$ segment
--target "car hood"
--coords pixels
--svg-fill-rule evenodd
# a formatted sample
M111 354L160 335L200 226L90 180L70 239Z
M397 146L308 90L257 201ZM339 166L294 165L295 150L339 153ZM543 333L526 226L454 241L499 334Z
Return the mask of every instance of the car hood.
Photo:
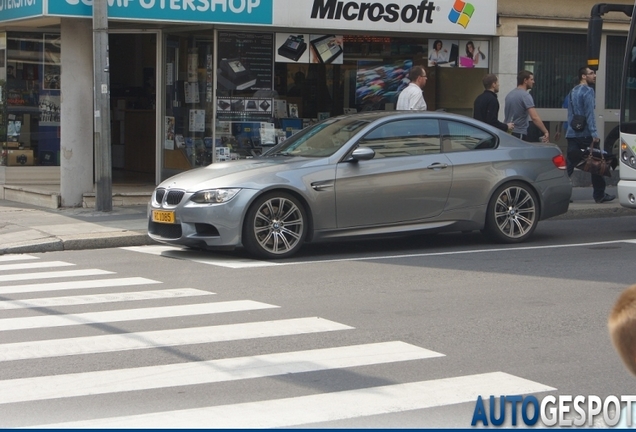
M271 181L271 174L277 174L306 167L321 166L327 164L327 159L321 159L274 157L263 158L214 163L208 166L187 171L174 176L164 181L158 185L159 188L180 189L190 192L212 188L229 187L258 188L262 185Z

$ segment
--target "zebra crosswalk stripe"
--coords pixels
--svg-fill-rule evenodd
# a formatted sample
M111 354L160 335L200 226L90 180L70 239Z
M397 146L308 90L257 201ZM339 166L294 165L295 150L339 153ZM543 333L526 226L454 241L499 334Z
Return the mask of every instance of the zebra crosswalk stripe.
M167 299L215 295L211 292L189 288L177 288L175 289L155 290L132 292L97 294L92 294L77 296L54 297L29 299L0 301L0 311L18 309L47 308L96 304L101 304L121 302Z
M0 275L0 282L7 282L29 280L48 279L70 277L92 276L112 274L115 272L97 269L87 269L85 270L68 270L64 271L42 272L27 274L16 274Z
M212 265L235 269L278 266L282 264L275 262L232 257L216 256L209 254L202 254L172 246L154 245L149 246L133 247L122 247L126 250L154 255L162 256L190 261L208 265Z
M74 266L75 264L59 261L43 261L45 262L22 263L4 264L0 264L0 271L17 270L29 270L43 268L50 268L70 266Z
M279 306L248 300L222 302L185 305L167 306L83 313L75 314L39 316L0 319L0 332L5 331L42 328L47 328L78 325L83 325L167 318L202 315L276 308Z
M35 260L40 258L31 255L11 254L8 255L4 255L0 256L0 262L20 261L25 260Z
M127 278L118 278L80 281L58 282L31 284L4 286L0 287L0 294L7 294L37 292L68 290L79 289L85 289L128 286L152 284L158 284L162 282L140 277L131 277Z
M112 352L163 347L271 337L354 329L348 326L324 319L318 318L297 318L272 321L266 321L202 327L153 331L71 338L11 343L0 345L0 361L8 361L76 355Z
M271 428L286 427L422 409L475 401L479 395L502 394L527 394L556 390L551 387L501 372L489 373L383 386L289 398L172 411L61 423L45 426L59 428L141 428Z
M402 342L388 342L262 355L206 361L114 370L88 372L62 375L26 378L0 381L0 404L132 391L222 382L325 370L431 358L444 356L439 353Z

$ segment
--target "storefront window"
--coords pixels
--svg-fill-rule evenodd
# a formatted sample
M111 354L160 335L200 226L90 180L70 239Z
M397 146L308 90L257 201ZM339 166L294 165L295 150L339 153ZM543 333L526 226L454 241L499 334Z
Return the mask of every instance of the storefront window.
M60 136L60 85L61 69L60 65L61 41L59 34L26 33L8 32L6 40L6 51L2 49L2 65L0 71L4 71L2 125L0 129L0 140L2 140L2 164L10 166L23 166L40 165L59 166Z
M211 126L213 122L213 33L206 32L183 35L171 35L167 37L165 81L165 112L163 146L163 165L165 169L179 171L207 165L212 162L212 133Z
M174 34L167 36L164 157L164 170L185 170L219 161L254 157L309 125L334 116L369 110L394 110L399 94L408 84L408 74L413 65L423 65L427 70L429 79L424 91L429 110L442 109L471 116L473 100L484 90L481 81L489 69L491 44L489 40L443 39L443 47L434 62L428 55L438 38L407 38L321 34L239 32L222 30L217 32L217 52L213 52L212 34ZM212 95L212 82L216 78L216 94Z
M532 93L535 104L538 108L562 108L564 100L575 83L576 75L579 68L587 64L586 35L582 34L573 34L526 32L519 32L518 70L529 70L534 73L536 83Z

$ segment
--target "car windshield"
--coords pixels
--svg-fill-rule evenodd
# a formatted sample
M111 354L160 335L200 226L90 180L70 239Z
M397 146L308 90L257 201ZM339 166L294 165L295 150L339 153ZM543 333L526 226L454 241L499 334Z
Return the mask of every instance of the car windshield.
M338 117L326 120L315 125L305 129L264 153L264 157L287 156L314 157L327 157L332 155L354 136L355 134L371 122L366 119L362 119L355 117Z

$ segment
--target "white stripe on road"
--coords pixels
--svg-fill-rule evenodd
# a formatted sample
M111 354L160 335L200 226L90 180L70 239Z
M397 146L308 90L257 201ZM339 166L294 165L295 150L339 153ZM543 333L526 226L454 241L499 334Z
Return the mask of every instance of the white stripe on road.
M97 269L87 269L85 270L70 270L64 271L42 272L27 274L18 274L0 275L0 282L46 279L69 277L94 276L99 275L114 274L115 272Z
M231 268L241 268L319 264L356 261L372 261L413 258L460 255L484 253L522 251L535 250L577 247L585 247L624 243L636 243L636 240L615 240L610 241L570 244L539 246L533 246L519 247L513 246L502 248L482 249L458 251L425 253L405 254L374 256L364 256L345 258L306 261L284 262L270 262L253 260L237 259L230 257L222 257L211 255L209 259L201 259L191 258L198 252L172 247L153 246L131 247L121 248L137 252L172 257L190 261L199 262L206 264L215 265ZM162 248L167 252L164 253L152 249L157 247Z
M189 328L96 336L65 339L34 341L4 344L0 345L0 361L6 361L111 352L207 343L282 336L352 329L353 327L348 326L320 318L301 318L283 320Z
M0 331L8 331L41 328L46 328L79 325L86 325L167 318L213 314L277 308L278 306L246 300L212 303L154 307L108 311L92 312L76 314L56 315L0 319Z
M274 266L280 265L280 263L240 258L229 256L220 256L209 253L204 253L176 247L166 246L145 246L141 247L124 247L122 249L154 255L190 261L209 265L213 265L235 269Z
M184 288L180 289L170 289L162 290L101 294L62 297L40 298L24 300L14 300L0 301L0 310L40 308L50 308L57 307L108 303L134 301L177 298L201 296L214 295L214 293L190 288Z
M490 373L368 388L298 397L191 409L53 424L47 427L64 428L209 428L227 429L234 428L277 428L332 421L430 408L462 403L475 402L479 395L526 394L557 390L548 386L501 372ZM467 418L466 425L471 421Z
M39 258L34 256L28 255L14 254L10 254L12 255L4 255L0 256L0 262L18 261L23 260L32 260L39 259Z
M46 291L54 291L80 289L86 289L110 287L115 287L139 285L154 284L162 283L161 282L140 277L132 277L128 278L121 278L97 280L62 282L4 286L0 288L0 294L7 294Z
M48 262L25 263L13 264L4 264L0 265L0 271L15 270L26 270L42 268L49 268L70 266L74 266L75 264L59 261L52 261Z
M440 357L445 355L402 342L386 342L380 343L243 357L188 363L184 363L106 371L101 371L0 381L0 404L121 392L213 383L317 371Z

